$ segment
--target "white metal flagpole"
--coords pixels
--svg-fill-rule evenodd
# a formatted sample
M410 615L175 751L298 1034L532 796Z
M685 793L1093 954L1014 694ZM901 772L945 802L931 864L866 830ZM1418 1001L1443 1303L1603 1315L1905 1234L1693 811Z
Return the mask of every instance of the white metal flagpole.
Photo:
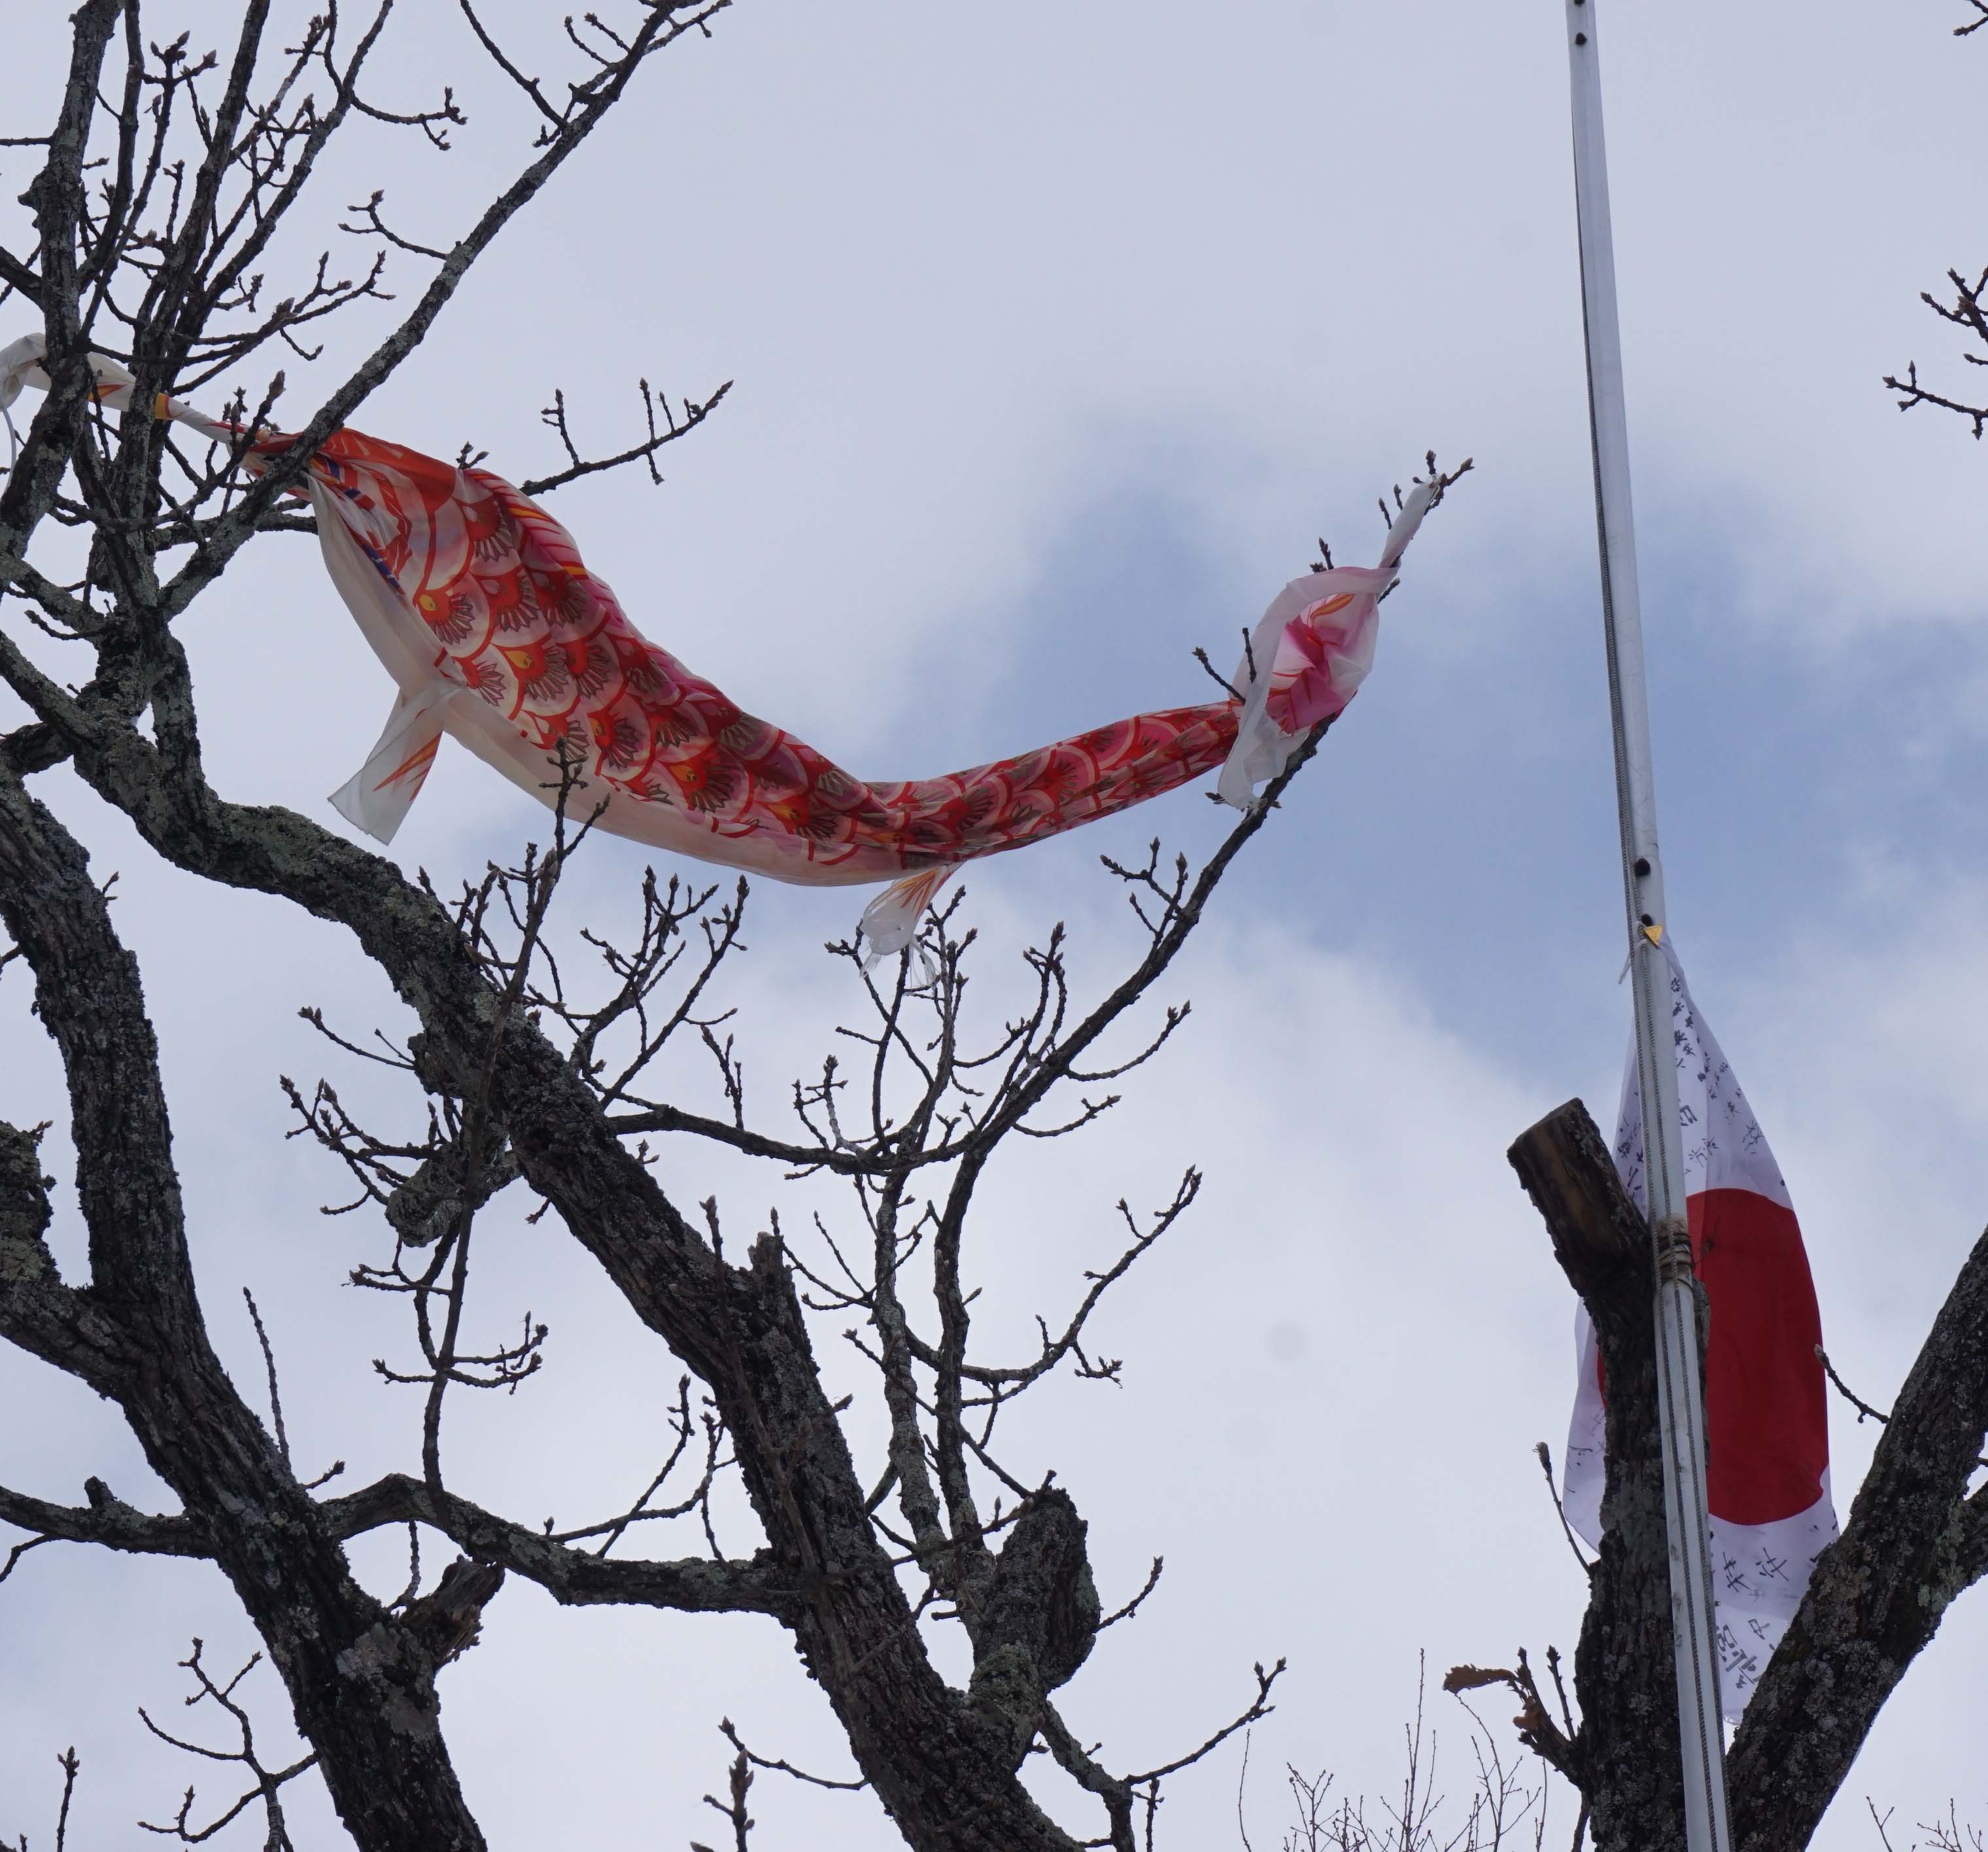
M1666 917L1657 829L1628 454L1623 379L1594 17L1598 0L1566 0L1571 74L1574 154L1603 599L1650 1223L1656 1252L1658 1394L1687 1843L1691 1852L1729 1852L1706 1479L1706 1452L1697 1299L1688 1233L1668 964L1660 944Z

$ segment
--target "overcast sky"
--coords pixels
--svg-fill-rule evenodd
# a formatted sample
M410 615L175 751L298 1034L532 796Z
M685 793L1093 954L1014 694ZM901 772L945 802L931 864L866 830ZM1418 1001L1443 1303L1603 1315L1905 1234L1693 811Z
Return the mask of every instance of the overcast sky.
M658 492L632 475L562 492L555 510L654 638L844 764L877 778L968 765L1148 705L1201 698L1205 643L1219 659L1324 533L1343 563L1372 557L1376 495L1434 448L1478 469L1426 527L1384 615L1374 677L1169 982L1196 1005L1182 1044L1094 1135L1015 1157L990 1179L975 1259L985 1325L1021 1344L1107 1251L1121 1195L1158 1207L1190 1158L1206 1169L1202 1203L1127 1284L1098 1332L1123 1388L1063 1382L1016 1419L1010 1457L1024 1478L1054 1467L1089 1522L1107 1606L1136 1587L1151 1555L1168 1570L1134 1625L1113 1630L1068 1695L1067 1715L1122 1766L1159 1761L1240 1706L1253 1660L1288 1656L1278 1713L1256 1732L1249 1816L1258 1846L1276 1844L1286 1760L1336 1770L1341 1788L1386 1792L1425 1649L1435 1675L1452 1662L1572 1650L1584 1588L1530 1455L1566 1429L1572 1300L1505 1164L1509 1140L1572 1093L1611 1110L1627 1028L1580 342L1560 8L1242 0L1007 10L746 0L661 61L635 97L506 234L422 350L357 421L381 435L451 455L466 438L514 478L553 456L536 413L562 387L585 439L625 444L638 376L698 399L738 382ZM1674 928L1695 987L1781 1160L1807 1232L1827 1343L1850 1380L1887 1402L1988 1210L1988 603L1980 559L1983 453L1958 420L1899 416L1879 377L1916 357L1929 374L1976 384L1918 299L1950 265L1988 262L1976 133L1988 37L1956 43L1960 0L1610 8L1604 71L1660 793ZM408 1393L377 1385L374 1356L406 1360L390 1310L340 1283L381 1232L363 1217L323 1221L341 1180L314 1151L283 1141L278 1073L365 1080L294 1015L306 1002L366 1030L407 1022L347 941L282 907L164 872L66 774L38 787L120 875L118 921L146 961L211 1325L240 1382L260 1380L239 1289L263 1305L286 1373L289 1428L302 1462L348 1462L348 1484L415 1457ZM840 1774L848 1758L815 1688L771 1624L627 1611L564 1613L515 1580L442 1684L452 1750L494 1847L635 1843L678 1849L716 1825L729 1714L762 1751ZM253 1641L217 1575L49 1548L0 1590L0 1831L49 1844L62 1746L86 1766L71 1844L134 1844L200 1771L150 1742L188 1638L218 1661ZM485 1260L492 1326L529 1306L553 1325L549 1368L516 1398L451 1414L460 1489L535 1522L625 1503L650 1470L675 1369L552 1224L512 1216ZM338 822L323 800L370 746L391 695L305 541L274 536L203 600L185 634L195 657L210 775L228 794ZM376 100L407 109L455 82L472 120L449 156L362 127L314 228L385 187L400 229L446 242L519 159L529 125L478 70L452 8L407 0L374 78ZM1030 934L1067 920L1080 972L1107 978L1131 955L1100 852L1205 851L1220 819L1183 795L970 873L991 999ZM1864 1797L1988 1819L1980 1749L1988 1593L1952 1615L1886 1712L1820 1843L1874 1844ZM763 1117L851 1004L847 973L821 956L860 898L763 884L731 993ZM87 1473L139 1503L167 1499L105 1406L12 1354L0 1355L0 1482L65 1501ZM543 820L512 786L448 748L392 853L446 887ZM60 1120L59 1077L19 970L0 979L0 1117ZM868 1798L756 1789L768 1851L888 1843ZM61 8L10 19L0 130L39 131L66 58ZM738 1226L804 1213L769 1174L671 1149L682 1198L716 1191ZM1180 1781L1165 1814L1167 1843L1234 1844L1236 1757ZM604 842L574 880L572 923L624 918L644 858ZM1840 1507L1868 1459L1871 1431L1831 1414ZM516 0L490 15L549 69L551 15ZM298 411L381 323L351 317ZM1441 1699L1445 1786L1463 1785L1462 1719ZM405 1576L399 1543L360 1552L390 1593ZM322 1803L299 1793L304 1843L333 1844ZM820 1341L838 1381L862 1385L827 1320ZM261 1715L280 1739L281 1692L260 1674ZM191 6L197 47L235 10ZM25 151L0 163L10 202L31 171ZM0 208L0 242L22 248L22 214Z

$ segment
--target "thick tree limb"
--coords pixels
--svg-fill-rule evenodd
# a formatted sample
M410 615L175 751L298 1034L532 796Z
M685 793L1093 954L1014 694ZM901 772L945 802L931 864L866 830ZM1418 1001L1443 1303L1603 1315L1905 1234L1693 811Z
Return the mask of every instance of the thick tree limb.
M354 1492L322 1501L320 1507L329 1533L343 1540L389 1525L419 1522L444 1533L470 1555L503 1566L538 1583L564 1605L619 1604L702 1613L752 1612L780 1615L793 1605L799 1591L785 1585L766 1553L748 1562L725 1563L695 1559L668 1563L602 1556L562 1544L445 1492L438 1498L423 1481L396 1473Z
M35 974L39 1016L62 1053L68 1085L79 1196L88 1232L93 1279L86 1295L44 1277L0 1282L0 1330L117 1398L151 1465L205 1524L211 1552L261 1633L289 1688L299 1723L318 1749L333 1800L363 1852L482 1852L482 1838L465 1805L436 1725L432 1658L357 1584L272 1440L237 1394L210 1345L194 1285L154 1032L147 1015L136 961L117 938L82 848L13 778L0 774L0 915ZM108 1326L108 1357L99 1361L84 1350L98 1326Z
M1802 1606L1752 1698L1728 1761L1735 1847L1743 1852L1793 1852L1806 1845L1894 1688L1935 1634L1950 1603L1988 1569L1988 1507L1980 1494L1966 1495L1988 1431L1988 1234L1975 1245L1931 1329L1892 1412L1841 1537L1819 1560Z
M127 1380L137 1358L129 1337L98 1305L62 1283L43 1237L53 1212L48 1193L53 1180L41 1174L38 1135L0 1122L0 1335L106 1394L113 1394ZM0 857L0 878L4 878L5 860Z
M1648 1225L1623 1188L1601 1134L1581 1102L1574 1100L1543 1119L1513 1143L1509 1159L1547 1223L1557 1259L1593 1318L1607 1386L1605 1531L1574 1663L1582 1721L1572 1746L1600 1852L1658 1852L1682 1846L1682 1804L1654 1343L1655 1284Z
M975 1708L1002 1731L1017 1766L1043 1723L1046 1700L1079 1670L1094 1644L1102 1611L1087 1558L1087 1528L1067 1494L1052 1488L1037 1495L1024 1511L999 1553L973 1627L975 1667L970 1689Z
M49 1192L55 1180L41 1174L39 1132L27 1132L0 1120L0 1281L55 1279L56 1267L44 1239L53 1215Z
M100 1479L86 1480L84 1490L90 1502L85 1507L63 1506L0 1486L0 1521L49 1539L93 1543L124 1553L205 1558L213 1553L204 1527L185 1515L157 1515L143 1512L115 1498Z
M0 249L0 282L13 289L39 307L42 300L42 286L40 277L29 265L4 249Z

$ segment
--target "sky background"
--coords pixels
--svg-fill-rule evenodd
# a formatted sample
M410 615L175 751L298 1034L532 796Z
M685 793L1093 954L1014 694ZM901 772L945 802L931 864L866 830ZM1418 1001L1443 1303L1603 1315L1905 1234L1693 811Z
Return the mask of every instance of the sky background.
M1097 1341L1127 1362L1122 1387L1058 1381L1013 1418L1009 1458L1025 1477L1053 1467L1089 1524L1107 1606L1164 1553L1167 1572L1137 1623L1106 1634L1064 1712L1119 1766L1168 1759L1246 1700L1251 1663L1290 1661L1276 1715L1256 1732L1247 1816L1256 1845L1276 1845L1287 1761L1385 1794L1396 1782L1419 1655L1501 1664L1520 1646L1572 1651L1584 1586L1530 1450L1566 1423L1573 1303L1503 1154L1516 1133L1571 1094L1611 1111L1627 1028L1559 9L1428 0L1415 7L1239 0L1221 9L1092 0L1079 8L994 13L879 0L862 8L746 0L649 69L631 101L480 265L428 343L357 421L440 454L474 441L513 477L556 460L536 411L560 387L596 449L632 441L636 380L700 399L736 381L722 411L665 458L666 486L616 475L560 492L554 507L632 618L736 698L869 776L975 764L1141 708L1202 698L1197 643L1226 657L1323 533L1343 563L1370 559L1378 495L1432 447L1476 470L1426 526L1384 615L1374 678L1161 989L1195 1012L1170 1058L1094 1134L1013 1154L989 1177L971 1262L992 1355L1026 1344L1034 1308L1063 1306L1114 1251L1113 1204L1158 1207L1190 1159L1207 1171L1202 1202L1107 1305ZM1672 922L1696 990L1766 1128L1800 1212L1832 1357L1871 1400L1888 1402L1988 1208L1988 601L1979 571L1984 456L1959 420L1900 415L1879 382L1915 357L1934 381L1977 380L1917 298L1949 266L1988 262L1974 130L1988 38L1955 42L1959 0L1611 8L1602 42L1659 790ZM317 1210L342 1178L315 1151L287 1142L277 1076L320 1074L411 1128L412 1104L316 1040L294 1015L320 1004L348 1031L408 1022L344 938L255 897L228 894L161 869L120 820L58 772L38 788L120 875L118 919L144 961L216 1344L253 1399L262 1367L240 1299L252 1287L274 1338L293 1445L306 1470L347 1461L348 1485L416 1458L417 1408L370 1360L406 1360L392 1309L341 1283L382 1229ZM445 1721L493 1847L597 1843L680 1848L721 1824L698 1799L724 1772L721 1715L756 1748L829 1774L847 1772L833 1719L771 1623L599 1610L566 1614L515 1579L486 1615L484 1644L442 1679ZM253 1641L217 1575L63 1546L35 1552L0 1591L0 1832L49 1844L63 1746L85 1760L72 1845L148 1844L188 1780L233 1798L143 1732L135 1706L191 1728L178 1702L187 1639L215 1664ZM528 1306L553 1326L548 1370L516 1397L451 1406L450 1455L458 1490L534 1522L624 1505L652 1472L676 1369L551 1222L493 1212L482 1315L494 1330ZM363 757L391 698L306 540L272 536L185 625L211 777L341 828L323 797ZM531 133L448 8L409 0L379 56L374 100L405 110L455 83L471 123L454 153L363 124L299 233L384 185L390 222L421 242L445 242L508 177ZM1094 985L1130 961L1134 941L1097 855L1207 852L1213 807L1186 794L970 873L967 914L981 931L988 1020L1050 920ZM1905 1823L1945 1810L1988 1820L1980 1750L1988 1593L1952 1614L1886 1710L1817 1844L1868 1847L1867 1795ZM823 958L861 897L764 885L727 992L762 1123L855 997L847 970ZM44 1368L0 1354L0 1482L78 1501L95 1472L140 1504L168 1502L106 1405ZM515 851L543 818L453 747L391 853L448 887ZM803 1844L850 1852L893 1842L868 1797L826 1796L763 1778L754 1789L768 1852ZM19 1124L63 1116L52 1052L14 969L0 978L0 1115ZM714 1191L742 1236L773 1205L791 1227L816 1205L762 1171L672 1147L664 1175L681 1200ZM59 8L10 21L0 122L39 131L66 59ZM1172 1788L1162 1843L1235 1845L1238 1756L1227 1751ZM637 847L604 840L572 878L568 923L628 917ZM334 330L324 363L290 368L294 418L384 326L384 310ZM489 10L522 56L562 73L553 16L520 3ZM1466 1719L1432 1698L1440 1786L1467 1786ZM1840 1509L1869 1457L1871 1428L1832 1410ZM233 8L148 14L147 32L218 42ZM403 1540L357 1552L383 1593L404 1579ZM299 1783L299 1844L337 1844L323 1800ZM283 1741L276 1682L246 1686L272 1744ZM838 1383L864 1383L824 1320L820 1339ZM0 159L10 202L32 172L25 152ZM0 207L0 242L22 248L22 213Z

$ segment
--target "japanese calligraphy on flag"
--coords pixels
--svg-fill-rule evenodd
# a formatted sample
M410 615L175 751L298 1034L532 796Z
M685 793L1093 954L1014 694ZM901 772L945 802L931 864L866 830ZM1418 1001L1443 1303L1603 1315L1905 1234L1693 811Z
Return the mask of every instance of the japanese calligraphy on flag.
M1723 1710L1728 1722L1736 1720L1800 1603L1817 1556L1838 1535L1830 1482L1819 1314L1802 1237L1783 1178L1731 1067L1693 1002L1680 965L1665 938L1692 1253L1709 1306L1706 1390L1709 1506ZM1564 1500L1570 1525L1597 1549L1604 1527L1604 1387L1593 1331L1583 1307L1577 1311L1577 1387L1564 1464ZM1614 1158L1625 1187L1648 1214L1643 1124L1633 1041L1622 1092Z

